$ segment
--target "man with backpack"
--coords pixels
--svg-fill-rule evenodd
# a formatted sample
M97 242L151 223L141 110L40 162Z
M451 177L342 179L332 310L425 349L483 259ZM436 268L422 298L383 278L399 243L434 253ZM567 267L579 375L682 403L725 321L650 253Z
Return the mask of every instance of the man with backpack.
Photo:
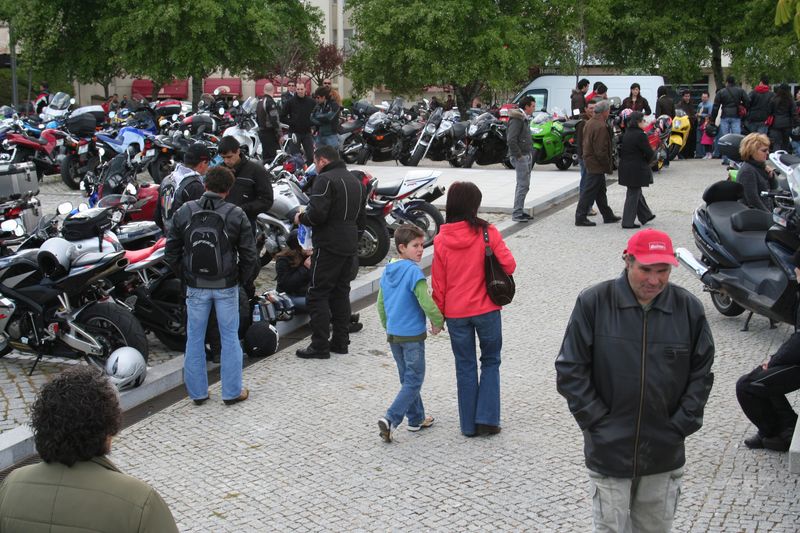
M175 170L162 180L159 189L159 196L154 217L156 224L166 232L172 217L183 204L189 201L199 199L205 190L202 179L209 167L210 153L205 145L201 143L195 143L190 146L185 155L183 163L177 163Z
M749 102L748 97L744 90L737 86L733 76L728 76L726 80L726 87L717 92L715 97L711 116L713 122L721 108L721 114L718 134L717 139L729 133L741 134L741 119L747 114ZM720 155L717 143L715 141L714 156L717 159ZM723 157L723 164L728 165L728 159Z
M239 322L239 284L250 283L257 259L255 243L249 220L242 209L225 201L235 179L230 169L220 166L209 170L205 179L205 191L200 199L188 202L175 212L168 233L164 259L186 284L187 338L184 366L184 379L188 394L198 406L208 400L208 386L205 351L205 334L212 305L216 312L221 343L221 368L222 400L227 405L246 400L250 391L242 386L242 351L238 336Z

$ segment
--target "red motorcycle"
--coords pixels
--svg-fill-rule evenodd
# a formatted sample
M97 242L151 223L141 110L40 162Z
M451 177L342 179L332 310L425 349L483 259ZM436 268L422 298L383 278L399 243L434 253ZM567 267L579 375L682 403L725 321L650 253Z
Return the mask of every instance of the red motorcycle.
M668 144L671 131L671 120L669 116L663 115L650 122L649 122L643 130L647 136L649 144L656 154L651 167L653 171L661 171L668 156Z
M9 154L8 159L11 163L21 163L27 161L33 162L36 168L37 177L40 182L45 174L60 173L60 155L67 133L57 129L44 129L39 138L31 136L24 132L19 125L15 124L15 131L7 133L3 146L4 151Z
M99 175L91 171L87 173L80 186L89 198L89 207L111 207L134 196L135 201L126 209L123 222L136 221L153 221L158 200L158 194L159 186L147 183L139 184L137 174L142 171L146 164L141 158L141 153L132 156L126 151L116 156L100 170Z

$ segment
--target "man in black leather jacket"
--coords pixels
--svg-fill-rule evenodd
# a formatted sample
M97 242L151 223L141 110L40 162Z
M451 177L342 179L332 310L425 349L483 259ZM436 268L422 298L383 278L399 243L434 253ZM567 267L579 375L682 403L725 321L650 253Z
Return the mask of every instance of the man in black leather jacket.
M349 297L350 283L356 276L358 267L357 259L359 234L365 227L365 212L366 190L363 184L348 170L340 159L337 149L331 146L322 146L314 153L314 161L319 172L312 186L309 203L305 211L296 215L294 223L312 227L313 252L311 266L311 277L307 297L307 303L310 316L311 344L306 348L297 350L298 357L328 359L331 351L337 353L347 353L349 341L350 303ZM334 327L329 335L329 324Z
M585 457L593 498L595 531L622 531L631 525L634 531L669 531L674 517L685 460L684 439L702 426L703 412L713 381L712 367L714 345L701 302L684 289L668 283L671 267L677 264L669 235L649 228L631 236L624 256L625 268L621 276L586 289L578 296L556 363L558 391L567 399L569 408L583 432Z

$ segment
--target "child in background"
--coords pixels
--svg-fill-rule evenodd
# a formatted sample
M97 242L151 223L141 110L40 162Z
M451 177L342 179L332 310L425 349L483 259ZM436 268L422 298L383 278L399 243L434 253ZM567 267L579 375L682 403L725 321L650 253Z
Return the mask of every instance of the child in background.
M710 123L710 117L707 116L701 126L702 135L701 136L701 145L703 146L705 153L703 159L711 159L713 150L714 137L708 134L707 128Z
M378 297L378 310L382 324L387 332L387 338L398 368L401 388L385 416L379 419L378 424L381 438L386 442L391 442L394 431L406 417L409 431L415 432L433 425L434 417L426 416L420 394L425 372L426 314L431 323L431 332L434 336L440 332L444 324L444 318L429 294L426 279L418 264L423 254L424 232L416 226L407 224L395 230L394 238L399 257L388 264L381 279Z

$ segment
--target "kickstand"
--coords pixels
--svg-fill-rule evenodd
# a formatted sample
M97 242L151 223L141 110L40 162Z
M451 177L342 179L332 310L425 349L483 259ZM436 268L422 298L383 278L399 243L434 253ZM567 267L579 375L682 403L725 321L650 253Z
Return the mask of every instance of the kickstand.
M753 316L754 312L750 311L746 319L745 323L743 327L740 331L745 332L749 331L749 325L750 321Z
M32 376L32 375L41 359L42 359L42 353L38 353L37 356L36 360L34 361L33 365L30 370L28 376Z
M770 323L770 329L776 329L778 323L774 320L773 319L769 319Z

